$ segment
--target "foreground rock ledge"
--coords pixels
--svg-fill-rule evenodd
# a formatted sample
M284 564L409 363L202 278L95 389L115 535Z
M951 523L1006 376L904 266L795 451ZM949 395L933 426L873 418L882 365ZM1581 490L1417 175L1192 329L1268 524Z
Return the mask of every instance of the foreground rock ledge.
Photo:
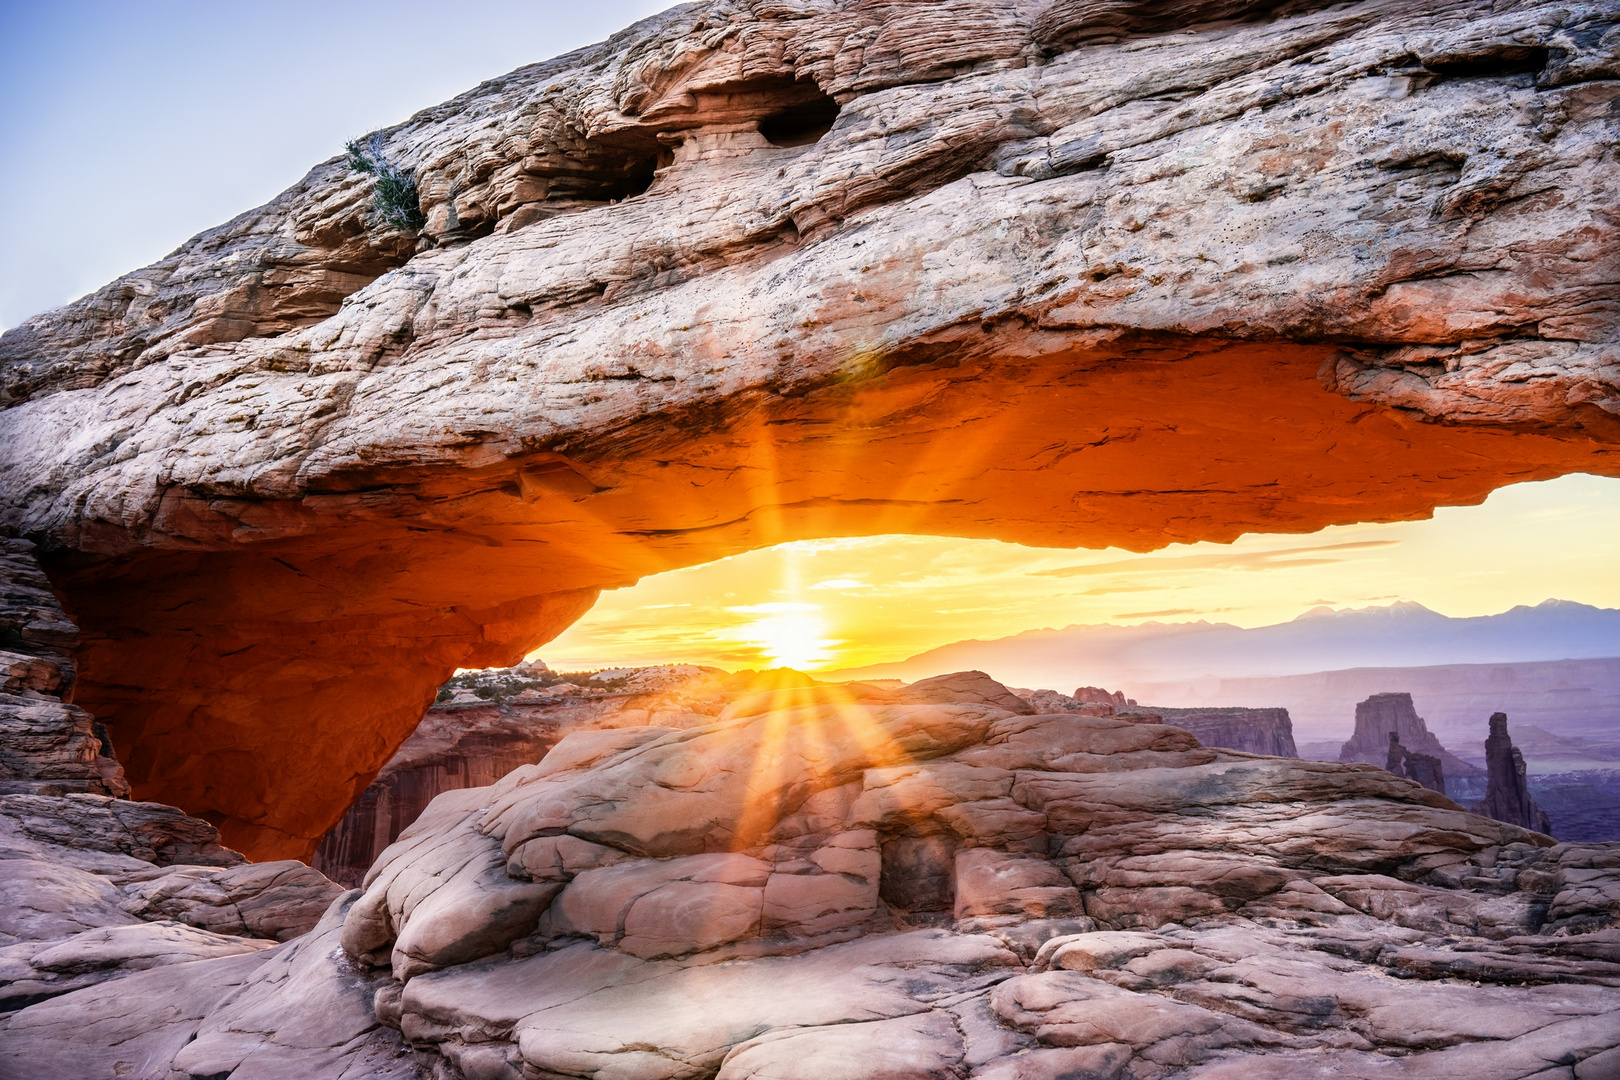
M1510 483L1579 471L1618 475L1614 109L1620 90L1615 3L1360 2L1334 5L973 0L891 6L775 1L688 4L591 48L493 80L382 135L385 154L418 177L426 223L419 237L380 225L368 208L372 182L334 157L273 201L193 240L167 259L0 337L0 521L35 538L84 633L79 703L105 720L138 794L217 820L226 841L254 855L305 855L410 730L452 667L511 663L577 618L600 588L793 537L909 531L1128 548L1418 516Z
M342 895L310 934L277 947L130 973L0 1016L0 1071L19 1080L69 1075L402 1078L719 1080L1120 1080L1479 1077L1614 1077L1620 1053L1620 844L1568 844L1464 812L1440 795L1372 766L1309 762L1208 749L1180 729L1075 714L1039 715L979 672L920 682L877 703L820 687L745 698L684 728L640 726L577 732L492 786L445 793L372 867L363 890Z

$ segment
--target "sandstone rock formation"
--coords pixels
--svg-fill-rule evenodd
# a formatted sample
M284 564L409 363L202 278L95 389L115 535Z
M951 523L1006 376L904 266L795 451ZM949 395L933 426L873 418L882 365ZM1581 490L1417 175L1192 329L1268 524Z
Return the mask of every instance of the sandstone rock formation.
M1106 691L1099 691L1088 696L1085 691L1097 689L1082 687L1073 696L1046 689L1013 688L1013 693L1027 702L1037 711L1043 713L1065 712L1093 716L1115 716L1124 701L1122 693L1118 705Z
M289 959L321 944L305 937L344 891L318 872L294 860L254 864L219 844L216 828L173 807L90 793L97 790L126 790L115 760L95 757L94 723L79 709L45 709L71 681L72 666L51 650L69 643L77 630L56 607L26 543L7 541L4 547L5 588L0 593L0 624L16 635L7 643L30 651L12 665L15 677L33 681L18 691L37 717L67 718L53 745L74 751L46 773L8 782L28 793L0 794L0 1076L169 1077L169 1061L228 994L251 995L251 974L280 984L289 978ZM228 1038L239 1059L257 1057L270 1076L290 1062L288 1047L325 1048L326 1060L359 1061L363 1032L380 1027L371 1012L351 1013L358 1026L322 1040L322 1034L343 1026L305 979L301 982L300 1011L274 1011L260 1043L239 1023L243 1009L225 1013L234 1025ZM50 725L41 720L28 732L0 728L0 751L8 761L45 759L38 749ZM338 985L359 1003L370 1006L363 973L348 973ZM393 1033L383 1029L389 1060L403 1049ZM318 1070L300 1075L337 1077L342 1070ZM285 951L278 944L303 939Z
M1299 754L1294 741L1291 718L1286 708L1211 708L1185 709L1154 707L1153 711L1167 724L1191 732L1202 745L1271 756L1298 758Z
M562 736L577 731L648 725L673 727L712 722L730 702L728 683L697 667L641 669L618 681L645 690L591 698L570 693L531 695L526 688L498 703L472 696L470 703L453 699L436 705L337 824L320 841L311 864L337 882L356 887L379 854L413 823L434 797L447 791L491 785L518 767L538 762Z
M1356 725L1352 736L1340 749L1338 760L1342 762L1358 762L1386 766L1390 758L1390 735L1394 734L1406 752L1429 755L1439 758L1444 775L1452 777L1475 776L1481 771L1475 766L1462 760L1443 747L1416 711L1410 693L1378 693L1356 705Z
M108 724L136 794L210 815L230 843L261 856L306 854L401 743L453 667L511 663L577 617L601 587L790 538L901 530L1133 548L1422 515L1438 504L1475 502L1499 484L1578 471L1619 474L1612 115L1620 61L1609 0L1162 4L1019 0L874 5L843 0L709 0L671 10L599 45L498 78L381 134L380 150L418 180L426 226L411 236L373 217L370 180L334 156L276 199L186 243L170 257L0 337L0 520L42 543L53 580L85 632L77 702Z
M307 937L268 951L207 956L212 939L189 944L200 958L77 989L0 1017L0 1070L20 1080L70 1075L529 1078L783 1080L1017 1080L1085 1076L1132 1080L1241 1077L1546 1077L1549 1061L1576 1077L1608 1077L1620 1055L1620 847L1566 844L1462 811L1442 796L1376 768L1265 757L1202 747L1185 730L1100 717L1012 712L991 702L1017 699L979 673L966 673L876 697L810 685L741 697L701 723L578 731L493 786L443 793Z
M1437 756L1409 751L1400 743L1398 733L1391 731L1389 735L1389 747L1385 769L1395 775L1406 777L1433 791L1446 795L1446 789L1442 759Z
M128 797L130 790L104 727L83 710L68 704L76 674L71 651L79 640L78 628L67 618L36 560L34 544L0 534L0 795L15 794L63 795L72 792Z
M1490 719L1490 731L1485 743L1488 777L1486 798L1471 807L1473 812L1549 835L1553 830L1548 815L1538 807L1529 792L1526 766L1520 751L1513 746L1507 727L1506 713L1494 713Z
M116 761L100 751L93 718L58 698L72 687L73 667L65 651L78 633L53 598L26 542L0 538L0 620L16 685L0 698L0 758L11 771L0 794L0 1013L144 969L209 957L234 956L306 933L342 890L315 870L295 861L253 864L219 844L215 827L171 807L107 796L129 791Z

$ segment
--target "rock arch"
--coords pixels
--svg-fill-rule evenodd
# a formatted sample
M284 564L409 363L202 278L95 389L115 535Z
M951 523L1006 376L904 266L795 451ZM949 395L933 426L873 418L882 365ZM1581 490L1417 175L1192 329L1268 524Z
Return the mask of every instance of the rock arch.
M1134 548L1419 516L1511 483L1581 470L1620 476L1620 376L1615 354L1614 63L1602 5L1528 4L1502 15L1480 4L1201 5L1198 25L1167 25L1159 5L1104 4L1113 22L1092 35L1080 6L962 0L927 7L715 3L671 10L591 49L511 73L384 133L390 154L416 173L427 223L419 238L385 234L356 217L368 190L329 161L284 195L148 268L0 337L0 521L40 542L54 583L84 631L78 701L108 723L137 793L211 818L227 842L258 856L304 855L419 719L437 684L456 666L508 663L558 633L607 586L794 537L905 531ZM330 293L299 318L230 316L279 256ZM766 139L761 122L832 100L837 114L819 140ZM334 285L348 263L297 237L345 236L383 261Z

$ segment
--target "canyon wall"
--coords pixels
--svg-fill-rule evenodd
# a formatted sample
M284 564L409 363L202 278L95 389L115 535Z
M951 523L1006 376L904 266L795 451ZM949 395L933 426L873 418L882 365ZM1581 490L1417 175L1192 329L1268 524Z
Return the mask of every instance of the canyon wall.
M77 702L105 721L135 793L208 815L229 842L258 855L305 855L404 740L453 668L512 663L580 616L600 589L785 539L908 531L1129 549L1426 515L1434 506L1477 502L1499 485L1581 471L1620 476L1620 367L1615 366L1617 14L1613 2L1259 4L958 0L925 6L711 0L670 10L598 45L497 78L380 134L379 151L417 180L423 227L405 232L371 210L374 180L334 156L274 200L188 242L168 258L0 336L0 522L38 542L52 581L82 628Z
M421 723L316 847L311 865L346 886L357 887L378 855L418 818L435 796L448 791L489 786L520 766L537 764L560 739L576 731L603 730L628 726L688 724L717 718L731 698L725 687L747 685L747 678L733 683L692 668L692 673L654 691L584 696L576 688L542 699L531 692L501 701L445 701L428 710ZM654 668L644 672L654 676L671 670Z
M1288 710L1279 708L1258 708L1180 709L1153 707L1152 711L1160 715L1166 724L1191 732L1203 745L1273 756L1299 758L1293 736L1292 725Z

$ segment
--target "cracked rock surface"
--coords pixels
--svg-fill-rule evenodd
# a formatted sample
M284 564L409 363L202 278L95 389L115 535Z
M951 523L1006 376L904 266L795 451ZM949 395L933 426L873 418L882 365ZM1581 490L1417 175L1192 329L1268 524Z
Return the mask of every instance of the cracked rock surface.
M197 931L192 962L143 970L31 1005L0 1021L10 1075L45 1078L67 1060L125 1062L128 1076L456 1077L495 1080L658 1078L833 1080L1289 1077L1613 1077L1620 1048L1620 844L1568 844L1465 812L1440 795L1370 765L1312 762L1203 748L1184 730L1070 713L1039 715L981 673L961 673L893 692L798 688L736 698L719 718L689 712L682 725L580 730L491 786L442 793L310 934L264 951L223 956L215 936ZM42 954L64 969L110 954L146 956L144 941L98 933ZM154 999L182 967L193 974L177 1001Z
M333 157L274 200L190 241L171 256L0 337L0 521L35 539L84 634L78 703L108 725L136 794L218 820L227 843L258 858L304 857L404 739L453 668L513 663L580 615L601 588L787 539L890 531L1131 548L1422 515L1511 483L1579 471L1619 474L1615 126L1620 16L1613 0L1162 4L1136 0L949 0L924 6L827 0L710 0L673 9L596 46L508 73L381 134L378 151L417 180L424 226L404 234L371 211L372 180Z

